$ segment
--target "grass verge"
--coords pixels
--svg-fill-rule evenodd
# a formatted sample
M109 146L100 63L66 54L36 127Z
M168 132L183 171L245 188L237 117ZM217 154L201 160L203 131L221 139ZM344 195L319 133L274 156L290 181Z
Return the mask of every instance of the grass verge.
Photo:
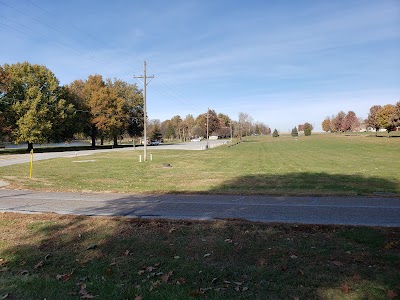
M131 219L120 217L78 217L49 214L41 215L26 215L3 212L0 216L0 299L7 299L127 299L397 299L400 292L400 232L398 228L381 228L333 226L269 224L254 223L237 220L203 221L178 221Z

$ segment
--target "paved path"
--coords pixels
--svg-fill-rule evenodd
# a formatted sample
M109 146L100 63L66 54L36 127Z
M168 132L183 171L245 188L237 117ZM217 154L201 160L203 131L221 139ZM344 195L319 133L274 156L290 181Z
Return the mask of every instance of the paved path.
M136 151L138 156L143 152L143 147L138 147L134 150L133 147L123 147L125 148L105 149L92 150L72 151L59 152L39 153L34 153L34 161L57 158L76 157L91 155L104 152L118 151ZM156 146L148 146L147 148L149 152L157 150L202 150L206 149L207 141L204 140L200 142L189 142L167 145L169 144L163 144ZM0 155L0 167L5 166L30 162L30 154L15 154L11 155ZM209 143L210 148L218 146L228 142L225 140L210 140Z
M400 198L393 198L333 197L288 197L254 196L202 195L145 195L111 194L59 193L36 192L25 190L14 190L0 189L0 211L29 213L52 212L63 214L88 215L105 215L150 218L192 219L205 220L225 218L241 218L254 221L314 224L338 224L400 227Z

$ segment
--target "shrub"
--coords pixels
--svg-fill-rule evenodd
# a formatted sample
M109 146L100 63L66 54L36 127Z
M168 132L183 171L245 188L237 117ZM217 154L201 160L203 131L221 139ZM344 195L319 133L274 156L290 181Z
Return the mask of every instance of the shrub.
M277 130L275 129L273 132L272 136L275 137L279 137L279 134Z

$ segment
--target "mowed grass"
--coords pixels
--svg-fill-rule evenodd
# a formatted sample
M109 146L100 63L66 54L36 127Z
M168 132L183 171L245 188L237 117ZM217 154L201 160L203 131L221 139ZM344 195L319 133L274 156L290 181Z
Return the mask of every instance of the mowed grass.
M140 150L121 151L88 156L34 162L33 178L29 179L29 164L18 165L0 168L0 178L10 181L15 188L27 188L51 190L86 191L103 191L131 193L201 193L297 195L400 195L400 161L399 157L400 139L368 136L350 136L330 134L321 135L301 136L297 140L289 136L282 136L278 138L260 137L245 138L242 143L230 147L223 146L205 151L192 151L152 150L153 161L139 163L139 154L144 153ZM173 167L163 167L168 163Z
M133 219L118 217L78 217L49 214L39 215L27 215L3 212L0 216L0 299L132 299L183 299L353 299L397 299L400 292L400 231L396 228L379 228L336 226L266 224L231 220L207 221L176 221Z

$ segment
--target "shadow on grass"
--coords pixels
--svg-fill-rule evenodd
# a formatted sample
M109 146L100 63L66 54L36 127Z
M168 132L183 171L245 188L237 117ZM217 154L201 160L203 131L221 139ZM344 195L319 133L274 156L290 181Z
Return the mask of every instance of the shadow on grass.
M0 296L8 295L5 299L73 299L94 297L101 299L296 299L384 299L389 291L397 292L396 285L400 279L398 271L400 266L399 245L400 233L397 229L371 228L363 230L363 239L358 238L358 229L353 227L264 224L239 221L217 221L209 222L149 220L98 217L94 218L50 215L30 215L6 214L1 217L1 232L7 244L0 244L0 254L2 266L0 274ZM377 237L380 242L370 245L370 241ZM14 224L13 228L7 228L6 223Z
M322 172L318 173L300 172L298 173L290 173L282 175L270 175L265 174L249 175L229 180L218 186L209 190L208 193L247 194L296 195L347 195L351 196L356 195L379 195L394 196L400 194L400 182L376 177L368 177L357 175L331 174Z

